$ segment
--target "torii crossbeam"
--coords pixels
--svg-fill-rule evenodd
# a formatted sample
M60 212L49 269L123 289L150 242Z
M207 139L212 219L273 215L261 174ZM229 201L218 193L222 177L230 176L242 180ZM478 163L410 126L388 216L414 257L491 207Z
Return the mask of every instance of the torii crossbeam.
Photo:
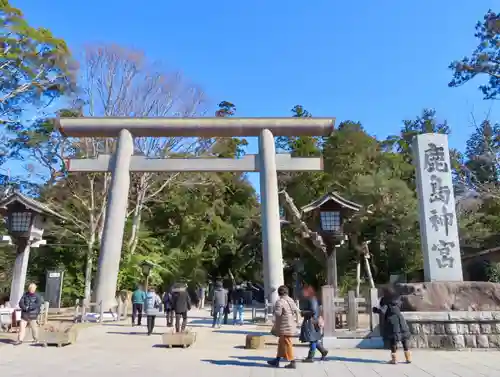
M323 169L322 159L318 157L306 158L294 158L287 154L276 154L274 136L327 136L333 131L335 118L228 118L217 117L213 118L60 118L55 123L65 137L118 137L118 143L114 156L102 155L94 159L72 159L68 161L68 170L83 172L112 172L112 177L99 259L96 292L96 302L102 302L106 309L113 307L116 290L126 214L131 171L140 172L164 171L181 172L260 172L260 178L264 280L266 293L273 303L277 297L276 289L283 284L283 269L277 176L277 171L318 171ZM142 156L133 156L133 136L138 137L228 137L259 136L259 154L246 156L240 159L214 158L195 158L191 159L179 158L153 159Z

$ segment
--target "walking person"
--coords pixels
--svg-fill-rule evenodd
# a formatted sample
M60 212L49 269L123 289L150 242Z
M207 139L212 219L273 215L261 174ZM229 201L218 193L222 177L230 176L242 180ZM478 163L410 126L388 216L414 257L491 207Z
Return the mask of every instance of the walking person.
M289 363L284 367L288 369L296 369L296 363L294 358L293 343L292 338L296 335L297 327L296 317L298 312L298 309L293 299L289 297L289 289L285 286L280 286L278 289L278 299L275 304L273 309L274 315L274 324L271 333L278 337L278 344L277 355L275 359L268 361L268 364L275 367L279 367L281 359L285 359Z
M174 312L172 304L172 293L168 290L164 293L163 298L163 302L165 313L167 325L167 327L173 327Z
M302 342L309 342L309 352L307 357L302 361L308 363L312 363L317 349L321 354L321 360L325 360L328 352L322 345L322 319L320 315L318 301L313 287L307 285L303 288L304 308L301 312L303 319L299 339Z
M17 340L13 345L20 345L23 343L26 333L26 329L28 325L30 327L34 343L38 342L38 325L37 320L40 313L43 300L36 292L37 284L31 283L28 287L28 291L22 296L19 302L19 306L21 310L21 316L20 327Z
M204 284L200 286L198 290L198 299L199 297L198 305L198 309L204 309L205 305L206 292L207 290L206 286Z
M383 330L383 338L390 343L391 355L390 364L397 364L397 353L398 343L401 342L403 347L405 358L407 363L411 363L411 354L409 350L409 340L410 334L408 325L401 312L401 304L400 297L393 288L389 287L385 289L384 294L380 301L380 307L375 307L372 309L373 313L380 314L383 318L384 323Z
M144 303L146 298L146 294L141 285L139 285L132 295L132 326L135 326L136 320L137 317L137 325L141 327L143 308L144 310Z
M187 291L187 286L184 284L180 284L172 291L172 306L175 313L175 329L177 333L185 331L187 323L187 314L190 309L191 311L191 301L189 295ZM181 323L181 317L182 319L182 326Z
M233 302L233 325L240 324L238 325L243 325L244 321L244 291L241 285L236 285L235 289L233 292L232 300Z
M212 328L218 327L219 328L221 327L222 319L223 318L225 309L228 303L228 292L224 289L221 281L217 281L215 287L213 294L212 304L212 308L213 322Z
M147 317L147 333L149 337L153 332L154 326L155 328L155 323L156 317L160 312L161 299L160 298L155 291L156 288L150 287L146 296L144 303L144 310Z
M232 311L230 298L232 297L233 293L233 287L231 286L227 291L228 299L224 308L223 313L223 324L226 325L228 324L228 319L229 315Z

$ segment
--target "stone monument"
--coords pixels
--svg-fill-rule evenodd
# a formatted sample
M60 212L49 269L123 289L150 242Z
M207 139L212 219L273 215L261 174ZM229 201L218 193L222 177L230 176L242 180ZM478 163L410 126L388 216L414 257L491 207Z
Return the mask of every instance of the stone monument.
M421 243L424 263L424 283L395 284L402 299L402 310L412 312L484 311L495 310L500 310L500 284L485 282L464 282L463 277L456 211L447 134L421 134L416 137L413 144L414 158L419 206Z
M463 275L460 250L456 212L447 135L443 134L421 134L416 137L413 144L414 160L416 167L416 180L419 205L421 244L424 262L424 279L428 282L440 282L463 281Z

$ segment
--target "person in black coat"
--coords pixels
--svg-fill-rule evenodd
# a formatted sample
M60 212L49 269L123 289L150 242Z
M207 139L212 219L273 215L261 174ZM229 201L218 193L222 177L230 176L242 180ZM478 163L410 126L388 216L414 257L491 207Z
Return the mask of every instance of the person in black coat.
M399 342L402 343L407 364L411 362L411 354L409 350L408 342L410 335L409 327L404 317L401 312L401 304L400 297L393 288L390 287L385 289L384 294L380 301L380 307L374 307L372 312L380 314L384 322L383 329L383 338L389 342L391 351L391 364L397 364L397 347Z
M175 313L175 328L176 332L184 332L187 324L187 313L191 308L191 302L190 297L187 291L187 286L181 283L176 285L172 290L172 307ZM182 327L181 324L181 317L182 319Z
M18 305L21 310L21 314L20 329L18 334L18 338L14 345L22 345L26 332L26 328L28 325L31 329L33 339L35 343L38 342L38 325L37 320L40 313L43 300L36 292L37 285L32 283L28 286L28 290L21 298Z
M224 311L223 324L226 325L228 324L228 317L232 310L231 305L232 304L231 300L227 300L226 306L224 307ZM228 296L229 298L233 297L233 287L231 286L228 290Z
M163 302L166 319L167 325L167 327L172 327L173 325L174 312L172 302L172 293L169 288L164 294L162 300Z
M305 286L303 290L304 303L303 310L301 310L301 314L303 317L299 339L302 342L310 342L308 357L302 361L308 363L312 363L316 350L319 350L321 354L321 360L325 360L328 352L323 346L321 341L323 336L320 321L320 317L319 306L314 289L310 286Z
M241 285L236 285L235 289L233 290L231 298L233 306L233 325L237 324L242 325L244 324L244 306L245 302L244 291Z

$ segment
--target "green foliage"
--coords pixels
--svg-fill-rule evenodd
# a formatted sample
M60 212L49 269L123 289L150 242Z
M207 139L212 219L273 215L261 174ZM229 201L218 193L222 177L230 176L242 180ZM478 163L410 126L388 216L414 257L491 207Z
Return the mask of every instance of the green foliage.
M488 281L496 283L500 283L500 263L492 263L487 266L487 270L486 271L488 279Z
M212 154L218 157L223 158L231 158L240 157L245 154L244 149L248 144L247 140L238 138L228 137L222 137L216 138L211 150ZM218 109L215 113L215 117L230 117L234 115L236 111L236 106L232 103L227 101L223 101L218 104Z
M413 158L412 143L416 135L427 133L435 133L450 134L451 130L446 121L441 122L437 120L435 109L423 109L421 115L412 120L404 120L402 129L399 134L390 136L382 142L382 146L385 150L397 152L397 159L402 163L397 167L401 172L401 178L409 183L411 188L416 189L415 176L415 170L412 164Z
M482 21L477 22L475 29L475 36L478 40L478 45L469 57L467 56L460 60L453 61L448 68L453 69L453 78L449 84L450 87L455 87L463 85L478 76L482 76L486 75L488 78L488 83L478 86L485 99L494 99L498 98L500 87L500 16L490 9L484 16Z
M480 184L485 184L498 182L498 157L500 149L500 128L498 124L492 124L488 120L484 120L478 127L468 140L466 146L466 156L468 160L465 165L469 172L475 183Z
M49 30L42 28L33 28L26 22L21 11L11 6L8 0L0 0L0 68L1 72L0 107L1 120L8 123L9 128L15 128L20 125L15 121L27 106L43 107L62 94L72 90L74 86L73 72L71 68L69 50L63 40L55 38Z

